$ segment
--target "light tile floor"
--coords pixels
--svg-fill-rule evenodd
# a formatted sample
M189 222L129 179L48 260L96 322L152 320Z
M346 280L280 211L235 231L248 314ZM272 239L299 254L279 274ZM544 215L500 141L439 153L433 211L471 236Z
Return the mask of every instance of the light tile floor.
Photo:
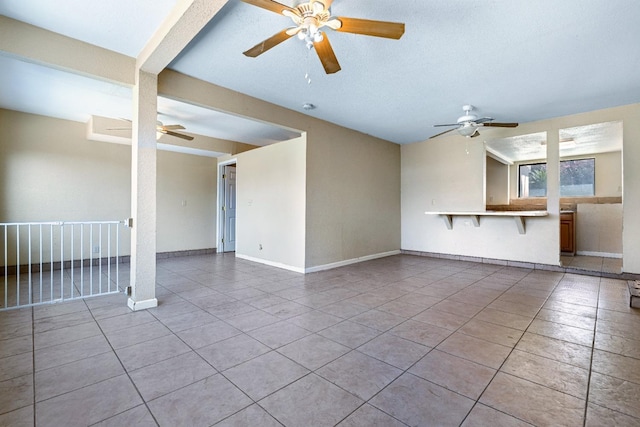
M590 273L587 274L602 273L612 275L616 275L622 272L622 258L609 258L579 255L571 256L561 255L561 262L563 267L575 270L582 270Z
M129 312L122 294L0 313L0 426L156 426L404 426L516 426L533 425L596 426L640 426L640 310L629 308L627 284L620 280L414 256L400 255L305 276L240 260L226 254L159 260L157 274L159 307L143 312Z

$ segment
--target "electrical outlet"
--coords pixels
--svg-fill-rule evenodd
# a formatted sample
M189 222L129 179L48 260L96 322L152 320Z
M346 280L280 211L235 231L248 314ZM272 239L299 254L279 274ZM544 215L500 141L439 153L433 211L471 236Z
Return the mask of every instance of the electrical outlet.
M186 200L182 200L181 205L183 206L181 207L185 207L187 206L187 202Z
M434 199L431 200L431 205L435 205L436 204L436 200Z

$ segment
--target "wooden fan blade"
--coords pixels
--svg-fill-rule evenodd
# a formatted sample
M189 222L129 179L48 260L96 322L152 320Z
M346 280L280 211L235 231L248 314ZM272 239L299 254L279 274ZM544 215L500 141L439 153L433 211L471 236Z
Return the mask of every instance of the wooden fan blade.
M168 130L164 130L166 131L162 131L161 133L176 137L191 141L192 139L193 141L194 137L187 135L175 132Z
M318 42L314 42L314 47L321 62L327 74L332 74L337 72L341 70L340 66L328 38L325 33L322 33L322 41Z
M454 123L456 124L451 123L453 124L441 124L433 125L433 127L442 127L455 126L459 126L459 123Z
M287 40L292 36L287 33L288 29L285 29L271 37L259 43L255 46L248 50L244 52L244 55L250 57L256 57L277 45Z
M268 10L276 13L281 14L283 10L287 10L293 12L295 9L272 0L241 0L246 3ZM298 13L294 12L296 15Z
M340 17L336 18L341 21L342 25L337 31L380 37L395 39L400 39L404 33L405 29L405 23L399 23L352 18Z
M177 124L173 125L166 125L158 126L161 128L167 130L184 130L185 128L184 126Z
M518 123L504 123L486 122L488 123L483 123L483 126L488 127L499 127L514 128L518 126Z
M448 133L453 131L457 129L458 128L453 128L455 129L450 129L448 130L432 136L428 139L432 139Z
M297 26L299 27L295 27L289 28L285 30L288 35L291 36L297 35L302 29L302 26Z

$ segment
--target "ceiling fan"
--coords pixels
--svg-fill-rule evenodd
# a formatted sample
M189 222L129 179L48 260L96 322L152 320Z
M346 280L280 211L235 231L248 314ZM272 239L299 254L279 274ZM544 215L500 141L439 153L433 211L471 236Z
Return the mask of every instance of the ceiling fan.
M172 136L191 141L194 137L178 132L173 132L176 130L184 130L185 128L184 126L177 124L169 125L165 125L160 121L156 121L156 133L164 134ZM130 130L133 128L130 127L126 128L110 128L106 130ZM120 119L131 123L131 121L127 119Z
M295 35L300 39L305 41L308 49L315 48L319 58L327 74L337 73L341 68L329 41L322 28L327 27L337 31L394 39L399 39L404 33L404 24L392 22L340 17L334 17L329 10L333 0L310 0L306 2L302 1L295 7L290 7L272 0L241 0L245 2L288 17L293 20L295 27L288 28L261 42L243 53L249 57L256 57Z
M446 124L438 124L433 127L447 127L454 126L456 127L430 137L430 139L440 136L452 131L457 130L460 135L470 138L476 137L480 135L478 128L481 127L498 127L513 128L518 126L518 123L501 123L493 122L494 119L489 117L477 118L479 117L471 112L475 109L472 105L464 105L462 108L465 114L463 116L459 117L456 123Z

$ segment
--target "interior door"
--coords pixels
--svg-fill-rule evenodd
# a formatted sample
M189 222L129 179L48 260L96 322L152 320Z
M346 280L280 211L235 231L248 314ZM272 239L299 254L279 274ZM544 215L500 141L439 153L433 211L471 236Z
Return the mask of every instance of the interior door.
M231 252L235 251L236 231L236 169L235 165L228 165L224 167L224 205L222 209L223 211L224 221L223 252Z

